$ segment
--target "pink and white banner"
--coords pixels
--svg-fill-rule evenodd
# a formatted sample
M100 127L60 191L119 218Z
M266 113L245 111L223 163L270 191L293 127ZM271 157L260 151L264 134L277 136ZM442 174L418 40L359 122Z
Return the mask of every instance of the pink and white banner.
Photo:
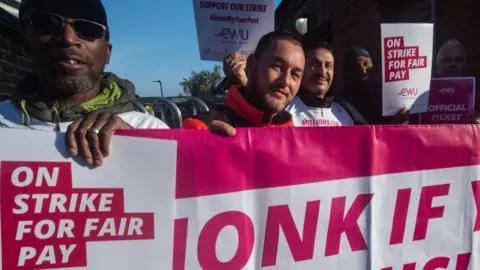
M129 135L174 139L178 141L173 265L164 269L300 269L391 270L480 269L479 258L476 254L480 247L479 237L480 219L477 213L480 205L480 160L478 128L474 126L453 126L419 127L353 127L310 129L255 129L240 131L235 138L222 138L205 132L189 131L170 133L134 132Z
M187 130L123 131L113 139L112 154L101 168L91 169L82 167L74 160L64 157L63 136L47 132L15 131L0 130L0 136L10 139L0 143L3 150L0 154L0 196L2 270L33 269L125 269L153 270L228 269L294 269L397 270L480 269L479 242L480 173L479 130L477 126L457 125L435 127L429 126L254 129L239 130L235 137L223 138L204 131Z

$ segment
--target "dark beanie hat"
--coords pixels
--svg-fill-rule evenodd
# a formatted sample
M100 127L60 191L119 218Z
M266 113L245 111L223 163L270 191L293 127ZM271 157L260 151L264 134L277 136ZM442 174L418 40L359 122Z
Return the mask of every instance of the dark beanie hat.
M357 57L362 56L369 58L373 61L372 57L371 56L368 51L362 48L358 47L354 47L349 50L348 51L344 59L342 64L344 69L345 69L347 65L351 62L356 60Z
M92 21L103 25L107 27L106 36L106 40L109 41L109 31L106 10L101 0L22 0L19 9L19 15L21 26L23 26L27 21L32 11L39 10L52 13L71 18L79 18Z

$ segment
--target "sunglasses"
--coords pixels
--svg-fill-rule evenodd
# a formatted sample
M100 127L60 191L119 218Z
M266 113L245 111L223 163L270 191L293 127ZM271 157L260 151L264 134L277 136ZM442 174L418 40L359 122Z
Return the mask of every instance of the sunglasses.
M92 21L81 19L72 19L63 17L59 15L43 12L33 12L30 16L30 22L33 28L41 35L52 35L56 33L60 30L64 28L66 24L69 24L74 30L78 37L88 40L99 39L103 37L107 34L107 28L103 25Z

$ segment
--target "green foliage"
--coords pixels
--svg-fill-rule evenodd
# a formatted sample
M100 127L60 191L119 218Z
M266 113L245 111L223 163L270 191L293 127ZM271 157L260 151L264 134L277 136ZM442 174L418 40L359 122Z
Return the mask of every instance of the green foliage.
M218 84L222 81L223 77L221 74L222 69L220 65L215 65L213 70L203 70L199 72L192 71L191 75L187 78L183 78L183 81L178 84L183 88L185 95L188 95L196 97L203 97L208 96L214 91Z

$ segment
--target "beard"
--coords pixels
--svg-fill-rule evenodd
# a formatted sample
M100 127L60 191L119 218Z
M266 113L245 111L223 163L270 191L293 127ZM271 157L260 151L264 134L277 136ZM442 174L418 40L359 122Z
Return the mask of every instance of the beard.
M87 76L78 77L72 76L58 76L51 79L50 83L53 87L66 93L74 94L87 92L93 88L100 78L103 71L99 74L96 74L91 70Z
M266 106L271 113L278 113L284 110L288 103L282 102L280 101L276 98L270 95L272 94L269 93L265 95L263 95Z
M59 77L61 78L56 78L51 81L51 85L55 87L57 89L70 93L81 93L86 92L93 88L94 83L92 82L94 81L89 78L84 78L78 79L80 78L63 77Z
M104 70L103 69L98 73L93 70L93 64L88 60L86 64L88 70L87 74L77 75L69 74L64 71L60 71L56 68L52 67L50 62L48 60L38 57L32 57L33 62L34 66L38 73L39 77L41 81L57 90L62 92L65 94L74 94L87 92L92 89L102 76Z
M257 76L253 76L253 78L249 79L249 85L254 87L249 91L251 91L249 99L253 106L260 110L264 112L273 113L277 113L283 111L289 102L287 96L285 102L283 102L272 96L272 90L268 89L261 89L260 85L259 85Z

